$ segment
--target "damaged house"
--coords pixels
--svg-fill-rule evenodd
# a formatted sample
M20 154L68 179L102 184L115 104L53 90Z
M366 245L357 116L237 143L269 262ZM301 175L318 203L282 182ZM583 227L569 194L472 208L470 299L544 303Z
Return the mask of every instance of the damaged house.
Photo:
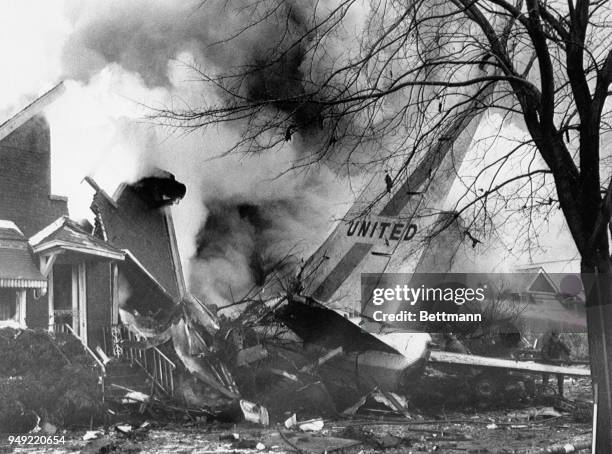
M140 370L139 380L142 385L152 382L166 395L173 396L178 359L188 362L193 349L192 336L185 342L187 326L174 323L180 311L194 312L203 333L218 328L214 317L202 303L186 291L169 205L182 198L187 189L170 174L160 171L133 184L122 184L112 197L99 187L92 178L85 179L95 192L91 207L94 217L94 225L76 222L68 217L67 198L51 195L51 164L50 129L42 113L45 107L61 95L64 87L60 84L0 125L0 327L44 329L50 332L66 332L78 338L105 373L105 366L113 357ZM201 375L229 399L237 398L237 393L220 384L216 374L203 371ZM178 357L170 342L171 337L184 340L176 350L185 354ZM207 342L201 339L197 354L207 349Z
M126 314L153 320L151 316L172 308L185 294L185 286L177 250L170 211L162 207L184 195L185 187L168 176L146 178L134 186L122 185L113 199L100 189L92 179L86 179L97 192L91 207L95 214L95 227L78 223L68 217L67 199L51 194L51 158L49 126L41 112L63 92L62 83L0 125L0 278L0 327L47 329L51 332L68 332L77 337L101 363L106 363L110 356L122 356L122 336L134 335L120 328L122 307L130 307ZM165 380L159 379L171 391L173 363L165 357L153 347L155 367L165 372ZM152 368L143 354L133 354L132 361L140 360L145 371Z

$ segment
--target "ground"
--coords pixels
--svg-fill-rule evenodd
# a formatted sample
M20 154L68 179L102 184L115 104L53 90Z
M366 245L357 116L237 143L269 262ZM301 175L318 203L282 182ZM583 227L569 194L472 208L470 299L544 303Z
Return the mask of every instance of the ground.
M489 401L488 405L456 406L431 406L427 408L411 408L407 418L385 414L381 416L357 414L348 419L325 420L322 431L311 433L289 430L281 425L262 427L246 423L236 424L207 423L201 420L186 419L181 422L146 421L144 415L130 421L132 427L127 434L122 433L116 422L98 430L93 440L83 441L86 429L57 432L57 436L64 436L65 445L9 445L9 434L0 434L0 453L41 453L46 454L81 452L85 454L110 453L284 453L321 453L325 452L370 453L380 452L391 453L540 453L552 445L570 443L588 445L591 438L591 421L588 413L591 390L589 379L572 379L567 377L565 386L567 400L561 401L555 397L554 383L549 389L541 389L535 398L513 403ZM577 411L573 402L585 402L581 408L587 412ZM448 396L451 390L439 388L431 391L436 394L442 391ZM538 389L542 385L538 377Z
M553 444L579 440L585 442L590 439L590 423L574 423L568 416L534 422L509 423L507 415L499 412L484 412L478 415L456 414L446 414L447 420L456 422L441 422L433 424L383 424L370 421L327 421L320 434L311 435L294 432L278 428L259 428L247 425L225 426L194 423L159 426L135 436L124 436L112 429L96 441L83 441L84 430L65 433L66 445L53 447L33 446L8 446L6 434L2 436L1 452L59 454L80 451L87 453L102 452L185 453L234 452L239 453L324 452L327 447L327 452L368 453L381 452L396 453L405 452L422 453L433 452L458 453L536 453ZM335 437L356 440L356 444L338 442L329 437ZM239 434L240 440L230 441L233 433ZM263 449L257 450L256 443L262 443Z

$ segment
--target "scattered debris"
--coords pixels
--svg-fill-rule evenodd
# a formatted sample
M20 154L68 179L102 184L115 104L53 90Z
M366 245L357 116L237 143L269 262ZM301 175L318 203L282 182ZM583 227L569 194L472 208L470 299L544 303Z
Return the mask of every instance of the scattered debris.
M82 454L98 454L112 452L116 447L118 443L112 439L108 435L103 437L91 440L81 451Z
M260 424L267 427L270 423L268 412L266 408L257 404L244 400L240 400L240 407L243 413L245 420L253 423Z
M94 440L104 435L104 432L99 430L89 430L83 435L82 440L87 441Z
M286 420L285 419L284 424L285 428L289 429L293 427L297 426L297 420L295 412L294 414Z
M370 414L375 414L380 415L384 414L391 415L402 415L409 417L407 410L407 405L406 398L390 392L383 392L377 388L363 397L354 405L343 411L343 415Z
M131 425L127 424L119 424L115 426L115 429L120 433L126 435L132 432L133 428Z
M509 413L508 416L510 419L514 419L531 421L539 419L552 418L556 418L562 416L562 413L558 411L552 407L534 407L530 408L527 408L520 411L514 412Z
M568 443L560 445L554 445L544 449L539 452L545 454L560 454L573 453L591 448L591 442L582 442L580 443Z
M324 421L320 418L316 418L318 419L314 419L297 423L298 428L303 431L318 432L322 430L324 426Z
M57 426L49 422L44 422L41 427L43 433L47 434L48 435L52 435L56 434L58 430Z
M304 453L329 453L337 451L341 452L350 448L358 446L361 442L356 440L331 436L323 436L311 433L285 432L280 431L271 435L271 445L277 445L281 450L286 449Z
M151 397L141 392L135 391L131 391L124 395L123 403L138 402L144 403L149 402L150 398Z
M374 441L378 446L381 449L397 448L402 445L410 446L410 439L408 439L394 435L390 433L387 433L379 437L374 438Z

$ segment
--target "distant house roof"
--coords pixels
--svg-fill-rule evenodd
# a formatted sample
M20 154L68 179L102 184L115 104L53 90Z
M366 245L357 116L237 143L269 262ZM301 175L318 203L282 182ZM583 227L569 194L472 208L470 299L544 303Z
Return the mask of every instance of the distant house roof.
M26 239L18 228L9 221L0 221L0 287L7 288L46 288L48 282L41 273L36 265L30 248Z
M104 241L99 239L87 232L78 224L66 216L63 216L30 238L29 242L35 253L41 253L59 250L69 251L114 260L124 260L124 252Z
M559 289L555 283L544 269L540 267L518 269L515 273L507 274L503 277L509 282L505 282L505 286L504 290L514 293L548 294L553 295L559 294Z
M121 190L116 200L111 197L96 184L89 176L86 180L96 191L91 207L106 236L109 243L118 248L130 251L130 259L145 271L171 295L177 300L185 295L185 286L174 231L173 221L169 210L165 207L152 207L142 195L142 191L134 185L123 185Z

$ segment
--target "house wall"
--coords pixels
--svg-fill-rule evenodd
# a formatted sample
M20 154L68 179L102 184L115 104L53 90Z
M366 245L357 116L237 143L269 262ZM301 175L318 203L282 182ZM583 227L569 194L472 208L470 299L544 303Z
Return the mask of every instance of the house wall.
M86 306L87 318L87 335L89 347L94 348L98 345L103 345L103 327L110 327L111 320L112 292L110 262L86 262L86 292L87 302ZM49 298L48 293L36 298L33 290L29 290L27 294L26 321L28 328L38 328L47 329L49 325Z
M173 257L170 244L171 240L168 234L165 215L161 209L150 208L132 187L126 186L117 202L117 206L113 206L100 192L95 195L93 205L101 214L109 242L116 247L130 250L144 266L167 291L175 297L179 296L179 290L173 265Z
M112 296L111 275L111 267L109 262L88 262L86 266L87 311L87 319L88 325L87 332L88 344L93 350L97 345L104 346L103 328L111 325Z
M48 124L43 116L35 116L0 142L0 219L11 220L21 229L26 237L30 237L62 215L68 215L67 202L65 198L51 196L51 170L50 133Z

